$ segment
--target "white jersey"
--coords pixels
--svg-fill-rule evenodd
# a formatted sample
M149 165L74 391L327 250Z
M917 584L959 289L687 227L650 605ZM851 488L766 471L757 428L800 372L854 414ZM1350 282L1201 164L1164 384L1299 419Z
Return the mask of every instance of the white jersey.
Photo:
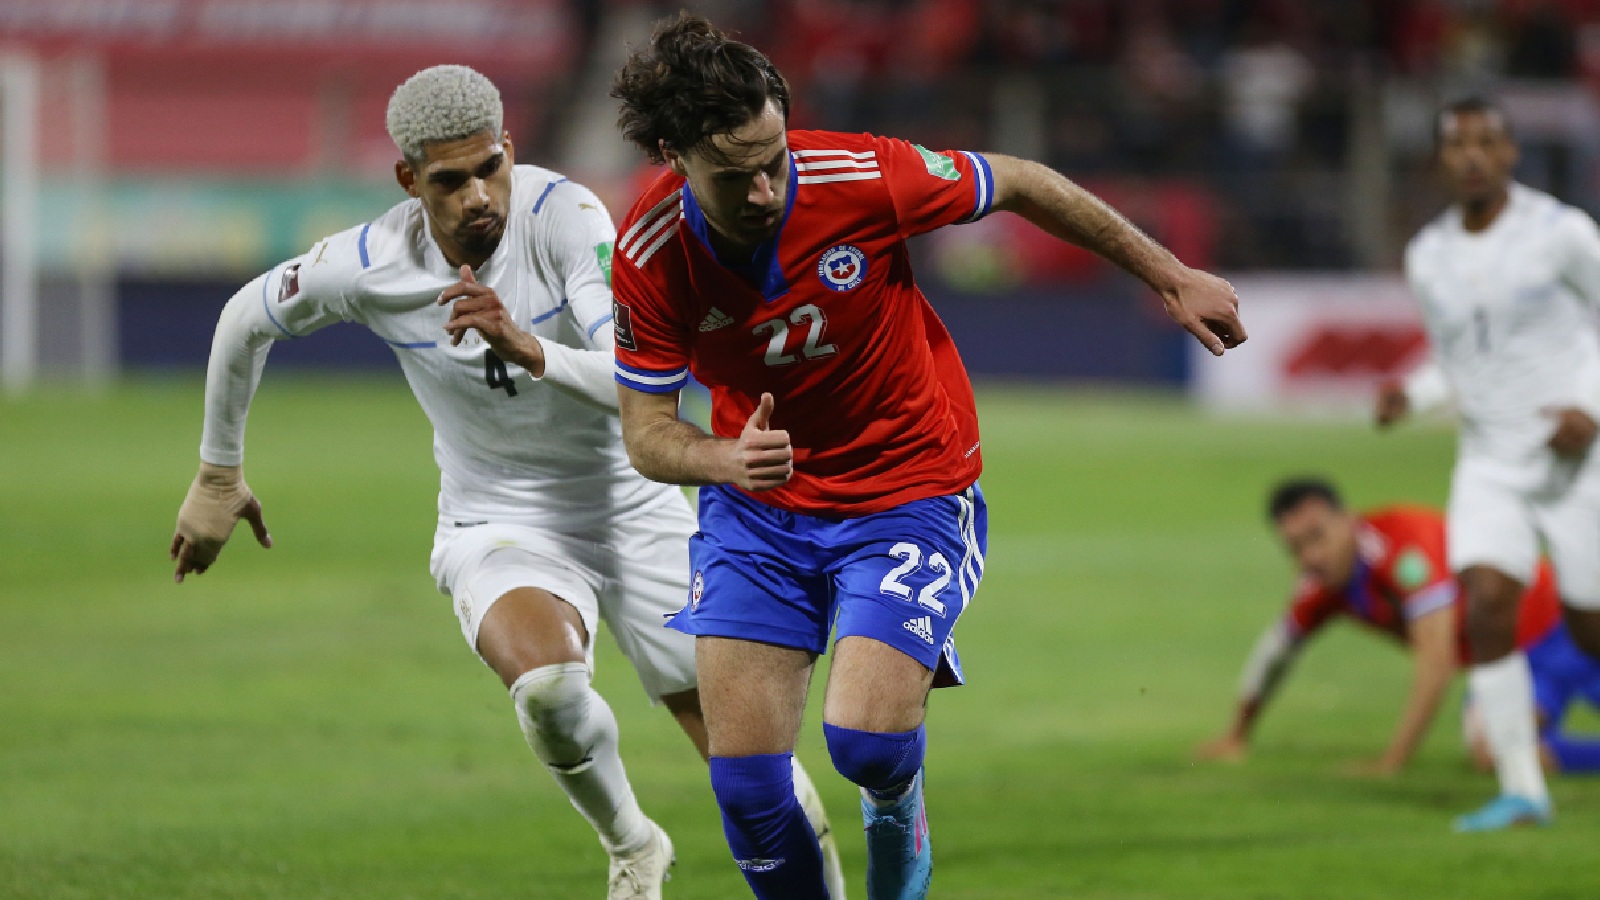
M1432 347L1433 361L1407 381L1414 405L1428 406L1429 383L1446 385L1455 398L1462 418L1461 453L1515 472L1531 487L1549 475L1555 455L1545 446L1555 423L1543 410L1555 406L1578 406L1600 420L1600 338L1593 313L1600 298L1600 231L1588 215L1541 192L1512 183L1508 203L1487 229L1473 233L1462 228L1460 210L1453 207L1427 226L1410 242L1405 255L1406 276L1419 302Z
M592 528L607 517L681 499L676 488L648 481L631 469L621 442L612 369L610 254L616 231L606 210L594 193L545 169L519 164L512 171L512 192L501 244L474 276L495 291L518 325L540 339L548 364L540 379L494 355L474 330L453 348L443 328L451 309L436 300L459 277L432 238L420 200L407 200L371 222L318 241L306 254L273 268L235 295L219 322L208 377L203 460L225 466L242 463L244 415L271 341L296 337L341 320L360 322L391 346L434 429L434 454L441 472L440 524L503 522L574 532Z

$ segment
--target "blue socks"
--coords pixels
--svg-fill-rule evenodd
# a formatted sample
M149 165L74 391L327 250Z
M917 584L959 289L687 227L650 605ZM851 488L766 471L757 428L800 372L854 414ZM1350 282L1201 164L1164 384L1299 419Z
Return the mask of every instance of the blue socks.
M761 900L815 900L827 897L821 853L814 833L793 791L792 753L740 757L713 757L710 761L711 784L722 813L727 842L754 895Z
M865 789L879 802L886 804L897 800L922 766L926 749L926 733L923 725L912 731L897 733L881 733L856 730L824 723L823 729L829 751L836 769L849 780Z
M902 733L881 733L855 730L824 723L824 732L832 759L839 772L862 788L862 810L868 854L867 872L868 896L877 900L924 900L928 897L932 873L932 857L919 774L925 756L926 736L924 727Z
M1557 760L1563 773L1582 774L1592 774L1600 772L1600 739L1567 736L1557 731L1552 730L1545 733L1543 739Z
M815 900L827 897L820 850L814 833L793 793L792 753L739 757L713 757L710 763L711 783L722 813L727 843L757 900ZM926 739L924 727L901 733L875 733L824 724L824 733L834 765L843 776L868 791L863 805L898 806L912 787L925 755ZM915 809L894 810L895 815L908 814L917 821L905 823L901 839L880 849L892 851L892 864L877 866L895 881L909 883L888 897L924 897L931 863L926 854L926 831L918 797Z

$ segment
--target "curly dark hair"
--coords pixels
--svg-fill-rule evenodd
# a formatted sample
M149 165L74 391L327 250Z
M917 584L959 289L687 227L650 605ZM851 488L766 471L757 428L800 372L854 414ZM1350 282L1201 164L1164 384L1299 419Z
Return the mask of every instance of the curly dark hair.
M766 56L748 44L732 40L703 17L684 12L659 22L647 46L635 49L615 76L609 95L623 101L618 123L625 137L640 147L655 164L664 162L661 143L679 153L707 150L713 136L727 134L758 116L769 101L776 101L786 120L790 109L790 91L787 81Z

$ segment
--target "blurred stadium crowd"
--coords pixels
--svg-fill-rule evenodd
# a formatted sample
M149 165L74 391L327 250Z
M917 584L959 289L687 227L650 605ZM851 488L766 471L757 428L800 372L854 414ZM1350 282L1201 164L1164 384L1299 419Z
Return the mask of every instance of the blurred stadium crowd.
M396 202L382 111L392 87L416 69L443 61L473 64L500 84L520 159L547 165L595 187L619 218L650 172L616 134L608 81L628 42L643 39L655 18L686 4L768 51L795 84L797 126L888 133L931 146L995 150L1047 162L1099 192L1191 264L1231 272L1394 272L1405 241L1443 202L1428 176L1433 108L1443 98L1492 91L1510 111L1524 149L1523 179L1593 212L1600 208L1600 0L712 0L688 4L635 0L8 0L0 5L0 56L25 53L42 67L41 168L56 213L40 224L43 265L57 273L107 253L118 275L125 320L144 283L166 299L188 284L212 293ZM1181 345L1151 309L1125 310L1132 287L1097 259L999 215L973 227L941 231L919 249L925 284L952 297L1003 297L1011 320L1036 317L1041 297L1072 299L1081 327L1125 337L1080 348L1096 358L1079 370L1046 361L1013 365L1004 371L1182 380ZM1009 357L1010 332L964 314L957 302L951 327ZM98 199L75 187L89 170L100 174Z
M1356 233L1367 213L1340 208L1358 165L1387 164L1410 176L1428 149L1413 123L1363 120L1387 109L1393 119L1417 115L1435 95L1505 86L1544 97L1595 85L1600 66L1600 3L1556 0L1355 0L1307 3L1289 0L935 0L921 4L888 0L838 0L831 2L741 4L746 32L777 37L774 53L803 90L801 120L828 128L918 135L941 146L985 146L1038 158L1114 193L1154 190L1163 232L1194 230L1194 239L1179 241L1200 263L1228 268L1328 269L1392 264L1416 216L1402 209L1385 245L1364 248ZM1369 162L1362 155L1362 141L1379 141L1396 157ZM1070 277L1077 272L1065 266L1045 274Z

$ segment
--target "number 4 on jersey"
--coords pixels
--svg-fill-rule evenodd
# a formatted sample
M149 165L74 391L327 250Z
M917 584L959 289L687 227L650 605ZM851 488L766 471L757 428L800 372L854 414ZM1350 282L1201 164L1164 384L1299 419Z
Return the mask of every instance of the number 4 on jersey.
M509 397L515 397L517 393L515 384L509 373L505 363L491 350L486 350L484 358L485 366L485 380L488 388L493 389L503 388Z

